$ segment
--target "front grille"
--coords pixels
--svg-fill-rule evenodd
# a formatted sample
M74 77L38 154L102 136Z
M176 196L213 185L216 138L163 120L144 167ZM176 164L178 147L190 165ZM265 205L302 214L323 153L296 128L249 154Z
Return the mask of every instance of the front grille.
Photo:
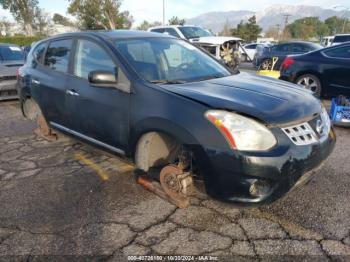
M295 145L307 145L318 142L318 139L315 133L311 127L308 123L304 123L302 124L301 124L285 128L282 128L283 131L290 139Z
M0 76L0 81L17 80L16 79L18 78L15 76Z
M326 140L329 134L331 127L331 122L327 112L323 107L321 113L316 117L308 122L303 123L298 125L292 126L286 128L282 128L283 131L290 139L295 145L307 145L312 144L318 142L322 142Z

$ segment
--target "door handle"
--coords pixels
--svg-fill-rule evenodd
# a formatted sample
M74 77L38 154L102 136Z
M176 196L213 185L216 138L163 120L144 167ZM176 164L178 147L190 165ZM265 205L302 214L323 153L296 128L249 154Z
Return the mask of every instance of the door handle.
M35 84L40 85L40 81L35 79L32 79L32 83Z
M79 94L74 90L66 90L66 94L68 95L75 96L79 96Z

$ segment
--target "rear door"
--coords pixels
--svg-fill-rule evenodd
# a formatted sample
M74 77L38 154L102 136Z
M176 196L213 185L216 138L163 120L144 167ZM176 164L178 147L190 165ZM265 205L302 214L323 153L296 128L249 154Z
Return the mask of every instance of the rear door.
M33 60L36 64L31 68L31 93L41 108L47 120L64 126L70 126L70 117L68 105L66 103L65 95L68 67L72 48L73 40L70 38L64 38L62 39L57 39L51 40L48 44L43 61L43 64L38 63ZM37 48L40 55L45 51L45 47L43 44L42 48Z
M332 95L343 95L350 96L350 45L343 46L337 47L321 52L325 57L327 62L324 66L324 81L327 83L328 89L327 91Z
M130 83L126 76L118 64L118 62L110 50L93 39L87 38L82 38L77 40L73 62L70 75L67 80L67 99L71 107L72 129L84 138L120 153L123 153L119 149L124 149L127 144L129 133L129 114L130 92ZM117 87L97 87L91 84L88 80L88 74L93 71L107 71L112 72L117 75L118 82Z

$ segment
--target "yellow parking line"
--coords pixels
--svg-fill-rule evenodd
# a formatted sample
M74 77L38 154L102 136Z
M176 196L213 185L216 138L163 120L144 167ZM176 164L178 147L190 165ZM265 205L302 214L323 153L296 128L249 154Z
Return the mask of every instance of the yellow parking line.
M87 165L97 173L103 181L105 181L109 180L109 177L105 171L98 165L91 160L87 158L81 154L79 153L75 153L75 159L82 162Z

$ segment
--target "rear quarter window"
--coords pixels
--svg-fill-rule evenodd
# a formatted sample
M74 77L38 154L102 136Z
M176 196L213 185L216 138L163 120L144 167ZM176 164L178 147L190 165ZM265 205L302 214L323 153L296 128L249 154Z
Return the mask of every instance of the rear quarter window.
M350 45L346 46L345 46L324 51L324 54L326 54L326 56L336 58L345 58L350 59Z

